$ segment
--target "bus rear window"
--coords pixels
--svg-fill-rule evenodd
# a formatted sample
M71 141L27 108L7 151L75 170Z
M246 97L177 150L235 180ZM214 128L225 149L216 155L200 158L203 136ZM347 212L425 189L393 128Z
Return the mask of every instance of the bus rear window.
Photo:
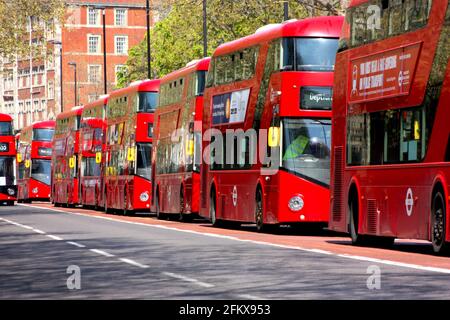
M154 112L158 104L158 92L140 92L139 95L138 112Z
M33 129L33 140L38 141L52 141L54 132L54 129Z
M12 126L11 122L0 122L0 136L8 136L13 134Z

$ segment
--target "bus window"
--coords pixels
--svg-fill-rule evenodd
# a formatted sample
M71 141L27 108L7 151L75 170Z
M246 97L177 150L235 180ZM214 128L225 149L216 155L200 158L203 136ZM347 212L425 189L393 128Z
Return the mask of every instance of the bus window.
M0 160L0 186L12 185L15 184L14 167L14 158L10 157L1 157Z
M138 106L138 112L154 112L157 106L158 102L158 95L160 95L156 92L141 92L139 93Z
M11 122L0 122L0 136L8 136L13 135L12 125Z
M32 178L47 185L50 185L51 175L51 161L49 160L33 159L32 164L31 174L31 178Z
M151 180L151 158L152 148L151 144L144 143L141 143L137 144L137 162L136 175L140 177L144 178L148 180Z
M296 41L296 55L297 71L334 71L335 60L338 44L338 39L314 38L298 38Z
M33 140L38 141L52 141L54 132L54 129L33 129Z

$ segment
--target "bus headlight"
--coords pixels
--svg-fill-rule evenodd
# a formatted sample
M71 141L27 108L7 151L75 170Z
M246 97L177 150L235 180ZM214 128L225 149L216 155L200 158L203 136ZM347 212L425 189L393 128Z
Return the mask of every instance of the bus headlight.
M301 196L297 195L296 195L289 200L289 204L288 205L291 210L295 212L302 210L302 209L304 206L304 201Z
M36 187L32 189L32 193L35 194L37 194L39 191L40 190Z
M15 195L15 190L11 188L8 188L7 191L8 195L12 196Z
M149 199L149 194L148 192L144 192L140 194L140 201L143 202L147 202Z

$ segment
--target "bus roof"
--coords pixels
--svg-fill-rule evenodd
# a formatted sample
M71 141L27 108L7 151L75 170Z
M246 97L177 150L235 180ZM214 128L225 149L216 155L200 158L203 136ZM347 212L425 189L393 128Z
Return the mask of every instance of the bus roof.
M110 93L109 98L118 97L126 95L131 93L144 92L159 92L160 81L159 79L155 79L153 80L144 80L132 83L128 86L128 87L116 90Z
M13 120L11 116L8 114L6 114L0 113L0 120L1 122L5 122L7 121L9 122Z
M56 120L68 118L74 116L81 116L84 106L78 106L76 107L75 107L70 110L65 111L57 115Z
M316 17L299 20L295 20L287 21L283 23L265 26L259 29L253 34L227 43L223 44L216 49L213 56L219 56L227 54L256 45L260 43L283 37L326 37L339 38L341 31L344 17L340 16L324 16L322 17Z
M195 71L208 71L209 64L211 59L210 57L208 57L201 59L192 61L189 63L184 67L169 74L165 76L161 79L161 83L166 83L184 76L191 73Z
M85 105L84 104L83 111L86 111L99 106L103 106L107 104L109 97L109 95L104 95L100 97L96 100Z
M45 120L47 121L42 121L33 123L30 127L34 128L32 129L47 128L54 128L56 123L54 120Z
M362 4L367 3L370 1L368 0L352 0L348 6L348 8L349 8L361 5Z

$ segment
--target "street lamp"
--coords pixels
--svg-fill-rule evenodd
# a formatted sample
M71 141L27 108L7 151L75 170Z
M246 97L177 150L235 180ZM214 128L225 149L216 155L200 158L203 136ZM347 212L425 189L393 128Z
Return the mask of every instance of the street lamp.
M284 1L284 19L285 21L289 20L289 3L288 1Z
M63 108L63 77L62 79L63 73L63 64L62 45L62 41L52 40L48 42L58 46L59 46L59 50L60 66L60 71L59 69L60 75L60 112L62 113L64 109Z
M146 9L147 37L147 63L148 79L151 79L151 48L150 29L150 1L148 0L146 0Z
M206 0L203 0L203 52L204 50L203 55L205 57L207 57L208 53L208 49L207 30L207 4Z
M73 67L74 69L74 91L75 99L74 97L75 102L75 106L79 105L78 104L77 93L77 64L74 62L69 62L68 65Z

